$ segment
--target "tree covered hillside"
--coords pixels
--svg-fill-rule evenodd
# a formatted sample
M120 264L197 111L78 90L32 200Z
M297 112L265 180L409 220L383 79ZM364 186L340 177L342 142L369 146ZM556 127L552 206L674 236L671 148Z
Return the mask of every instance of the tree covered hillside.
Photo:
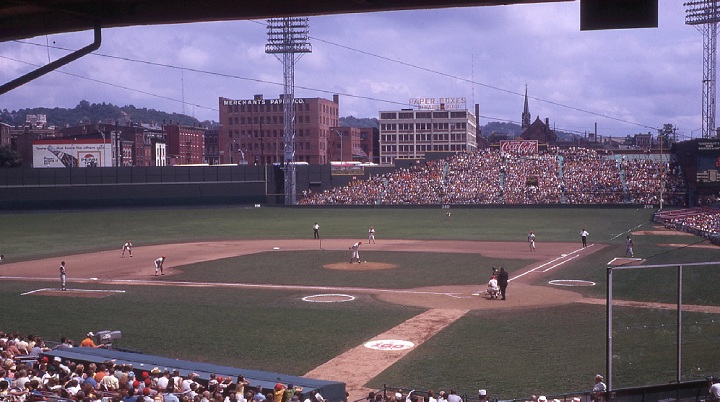
M192 117L176 113L169 113L147 108L137 108L133 105L119 106L108 103L96 104L83 100L74 109L58 108L46 108L42 107L22 109L15 111L9 111L5 109L0 112L0 121L13 126L20 126L26 123L26 115L43 114L47 116L47 122L49 126L62 127L93 123L109 123L117 121L121 124L128 122L141 123L154 123L159 124L172 122L190 126L197 125L205 127L213 127L218 126L216 122L207 121L201 122Z

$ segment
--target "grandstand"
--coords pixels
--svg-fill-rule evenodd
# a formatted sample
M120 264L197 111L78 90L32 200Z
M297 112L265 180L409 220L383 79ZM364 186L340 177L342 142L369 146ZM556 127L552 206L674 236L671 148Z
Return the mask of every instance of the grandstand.
M347 397L344 383L210 364L162 357L114 348L111 343L103 343L96 347L83 346L75 347L72 342L65 340L53 348L47 348L41 338L32 336L6 335L0 331L0 352L3 358L0 370L0 385L0 401L23 402L27 401L80 402L134 400L141 401L167 400L165 394L172 393L178 401L189 402L198 401L207 396L215 400L239 402L252 402L256 393L269 396L279 389L284 394L284 388L295 390L295 394L313 402L339 401ZM176 377L174 383L163 387L161 377L170 372ZM244 384L245 391L237 399L235 394ZM112 381L103 381L99 376L117 377ZM282 402L286 402L291 398L283 394ZM316 399L315 394L321 395L323 399ZM95 334L89 332L88 339Z
M715 244L720 245L720 208L716 203L710 206L689 208L665 211L660 211L653 215L653 220L658 223L663 224L666 228L678 230L700 236L708 239Z
M354 180L347 185L308 195L299 202L304 205L403 205L408 204L431 205L539 205L554 204L567 205L612 204L657 205L683 205L687 188L680 166L674 158L668 157L669 162L650 154L620 155L583 148L551 148L546 151L531 155L516 155L495 149L455 155L447 159L436 160L361 180Z

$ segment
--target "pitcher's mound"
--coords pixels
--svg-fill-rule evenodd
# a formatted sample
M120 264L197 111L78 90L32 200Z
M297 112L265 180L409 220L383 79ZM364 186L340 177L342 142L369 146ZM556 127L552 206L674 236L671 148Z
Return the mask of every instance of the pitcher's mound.
M338 263L328 264L324 265L324 268L337 270L356 271L375 270L379 270L392 269L398 267L394 264L374 262L351 263L347 263Z

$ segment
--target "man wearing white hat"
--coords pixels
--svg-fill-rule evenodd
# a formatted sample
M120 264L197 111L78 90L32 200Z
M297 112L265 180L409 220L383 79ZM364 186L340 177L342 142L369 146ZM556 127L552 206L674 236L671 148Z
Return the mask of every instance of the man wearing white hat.
M595 384L592 391L591 398L594 401L603 401L607 388L603 381L605 380L601 374L597 374L595 378Z

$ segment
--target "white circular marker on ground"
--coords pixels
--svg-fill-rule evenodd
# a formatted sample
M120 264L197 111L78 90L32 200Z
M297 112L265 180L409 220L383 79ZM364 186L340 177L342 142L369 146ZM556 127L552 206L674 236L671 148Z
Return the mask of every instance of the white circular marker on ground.
M344 294L319 294L303 297L302 300L308 302L328 303L339 302L346 302L355 300L355 296Z
M552 285L559 286L595 286L596 284L595 282L582 280L552 280L548 282L548 283Z
M409 341L399 340L375 340L364 343L364 347L376 350L402 350L409 349L414 347L414 343Z

